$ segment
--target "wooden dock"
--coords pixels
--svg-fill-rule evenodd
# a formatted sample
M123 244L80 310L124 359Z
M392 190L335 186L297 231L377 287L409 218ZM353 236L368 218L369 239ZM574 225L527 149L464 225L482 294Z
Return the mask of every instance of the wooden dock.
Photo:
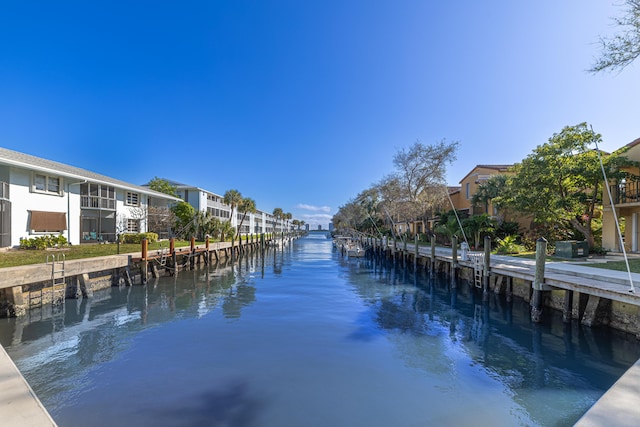
M533 305L536 297L540 299L541 309L553 309L561 311L566 321L577 320L588 326L604 325L640 336L640 287L640 274L632 273L630 282L628 273L582 265L575 260L564 262L547 262L540 266L535 260L516 257L494 255L489 252L461 252L455 245L449 248L432 245L420 245L416 242L405 242L359 237L360 242L372 256L376 256L406 268L423 269L447 274L454 279L461 279L481 289L486 296L491 292L521 297Z

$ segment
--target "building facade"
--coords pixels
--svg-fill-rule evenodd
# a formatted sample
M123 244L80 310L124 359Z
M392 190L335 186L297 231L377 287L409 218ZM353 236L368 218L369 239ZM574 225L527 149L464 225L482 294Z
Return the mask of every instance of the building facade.
M636 166L625 169L629 177L618 182L613 180L609 182L608 192L605 188L603 196L602 241L602 247L607 250L617 252L622 251L616 218L618 219L626 251L636 253L640 252L640 168ZM629 159L636 162L640 162L640 137L623 147L624 155ZM613 201L613 210L609 197L609 193Z
M155 216L161 215L162 210L166 210L179 199L152 190L79 168L0 147L0 247L19 246L21 238L29 238L41 235L63 234L71 244L106 242L114 242L118 234L151 231L162 233L167 230L150 229L151 224L158 226Z

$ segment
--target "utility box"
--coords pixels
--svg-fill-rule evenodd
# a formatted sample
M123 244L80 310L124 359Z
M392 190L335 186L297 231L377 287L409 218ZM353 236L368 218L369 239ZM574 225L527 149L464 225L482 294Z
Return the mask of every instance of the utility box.
M568 241L556 241L555 256L563 258L572 258L587 257L589 252L588 245L587 241L581 241L572 240Z

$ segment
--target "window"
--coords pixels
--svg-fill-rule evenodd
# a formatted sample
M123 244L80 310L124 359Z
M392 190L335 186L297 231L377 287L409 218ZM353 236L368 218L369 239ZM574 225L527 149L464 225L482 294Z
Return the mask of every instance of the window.
M111 186L91 183L85 183L80 186L81 196L81 208L91 208L115 210L116 201L115 198L115 188Z
M466 183L465 187L466 195L466 199L470 199L470 183Z
M127 192L126 195L126 205L133 206L139 206L139 194L137 193L131 192Z
M128 219L127 222L127 232L134 233L138 233L139 231L139 220L132 219Z
M58 177L35 173L33 176L32 190L33 192L44 193L49 194L62 195L62 190L61 179L62 178Z

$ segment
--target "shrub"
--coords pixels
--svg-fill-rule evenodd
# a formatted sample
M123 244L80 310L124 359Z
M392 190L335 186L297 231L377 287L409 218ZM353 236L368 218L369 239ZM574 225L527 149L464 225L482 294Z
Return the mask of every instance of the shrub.
M47 248L60 247L68 246L68 242L66 238L61 234L56 236L52 234L50 235L38 236L31 238L20 238L20 245L19 245L21 249L32 249L43 250Z
M524 251L524 247L517 243L517 236L513 235L509 235L504 237L503 239L498 239L497 242L496 253L504 255L511 254L516 254Z
M589 253L596 255L606 256L606 254L610 251L600 246L593 246L589 251Z
M131 233L121 234L119 237L121 243L140 244L145 237L149 243L155 243L158 239L158 234L153 232L147 232L145 233Z

